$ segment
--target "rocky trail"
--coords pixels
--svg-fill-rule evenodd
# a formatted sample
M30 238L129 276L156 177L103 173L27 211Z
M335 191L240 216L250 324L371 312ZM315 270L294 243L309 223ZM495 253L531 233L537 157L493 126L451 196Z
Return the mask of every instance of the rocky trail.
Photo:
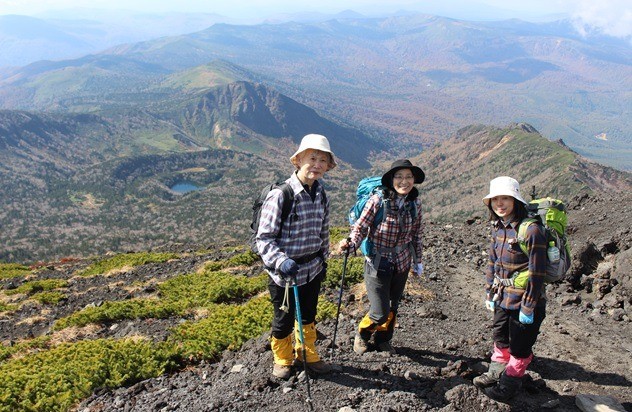
M631 269L632 265L631 198L580 196L569 202L573 260L568 280L547 287L547 315L534 351L536 356L530 367L520 394L506 404L493 401L472 384L472 379L484 370L491 350L491 313L485 310L482 269L490 229L483 215L449 225L427 222L425 234L426 277L409 281L399 313L393 344L397 353L370 352L359 356L351 350L357 323L369 306L361 284L344 290L342 312L339 319L335 351L331 351L335 320L330 319L318 324L320 355L336 365L336 372L324 377L309 377L311 399L307 403L307 386L300 364L290 381L280 381L271 376L272 358L267 334L251 340L237 351L225 351L217 362L203 362L172 374L140 382L128 387L98 390L74 409L81 412L120 411L309 411L311 406L315 411L577 411L577 396L584 394L612 396L628 411L632 410L632 290ZM98 301L141 296L152 293L151 287L132 289L87 282L99 282L98 277L76 281L71 287L83 289L53 313L35 314L37 308L25 308L20 316L40 319L33 322L0 322L2 340L44 333L54 319ZM160 340L179 319L160 320L140 320L93 328L91 337L144 335ZM216 253L173 262L146 266L131 270L129 279L115 278L122 285L140 279L154 279L159 282L177 274L192 272L207 259L218 258ZM338 289L323 290L333 302L337 301ZM51 269L51 275L64 277L64 268ZM616 219L609 216L610 211L616 211Z

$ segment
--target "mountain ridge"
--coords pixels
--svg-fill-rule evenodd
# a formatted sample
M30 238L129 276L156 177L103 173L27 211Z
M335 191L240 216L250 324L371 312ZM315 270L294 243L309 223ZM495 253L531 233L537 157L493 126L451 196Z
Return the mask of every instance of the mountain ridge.
M632 156L627 130L631 129L629 107L629 89L620 84L632 84L632 64L629 44L600 37L580 37L565 23L527 24L515 21L502 23L473 22L423 15L368 19L342 19L310 24L299 23L247 26L217 24L196 33L126 45L101 53L161 67L168 72L187 69L220 58L256 73L268 85L329 117L343 119L351 125L381 136L393 151L407 151L411 144L429 146L466 125L478 123L499 125L522 121L533 125L554 140L561 138L577 152L602 163L629 170ZM26 90L8 85L0 89L0 95L10 93L12 108L33 109L33 96L47 91L33 78ZM91 100L117 104L109 95L107 100L95 89ZM73 111L73 99L68 98L69 105L59 109ZM118 103L124 106L127 96L123 94ZM605 134L607 141L594 138ZM142 84L149 79L136 79ZM78 105L83 110L91 107Z

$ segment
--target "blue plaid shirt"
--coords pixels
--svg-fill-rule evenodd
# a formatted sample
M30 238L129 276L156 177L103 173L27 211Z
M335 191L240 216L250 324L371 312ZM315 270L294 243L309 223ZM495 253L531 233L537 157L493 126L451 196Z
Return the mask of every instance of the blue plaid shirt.
M525 241L529 254L525 255L521 250L517 237L519 221L512 221L506 224L496 220L492 228L492 239L488 253L489 257L485 275L486 279L485 287L488 301L492 299L491 290L495 275L503 279L510 279L515 272L519 272L529 269L527 288L523 289L508 286L503 288L499 305L504 309L515 310L519 309L529 316L539 301L544 298L544 280L547 258L547 247L546 238L541 226L536 224L529 225Z
M299 270L295 280L298 286L305 284L313 279L322 271L324 262L329 253L329 202L324 202L325 194L324 189L320 183L316 180L315 196L313 201L295 173L286 181L294 192L294 203L290 213L285 222L281 222L283 195L281 189L274 189L269 192L262 206L259 226L256 239L256 244L268 272L277 285L284 287L285 283L279 273L279 268L282 263L289 258L296 259L310 255L321 251L323 258L318 257L304 264L299 264ZM280 229L282 235L278 237Z

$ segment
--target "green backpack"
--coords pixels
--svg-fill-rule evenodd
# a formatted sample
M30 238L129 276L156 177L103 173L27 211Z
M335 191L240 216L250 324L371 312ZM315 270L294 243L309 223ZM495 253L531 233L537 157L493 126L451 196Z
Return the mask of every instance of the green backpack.
M548 246L547 251L547 264L545 278L545 283L550 283L558 281L562 279L570 267L570 245L566 235L566 231L568 220L565 204L560 200L548 197L533 200L527 205L527 209L529 216L520 223L518 230L518 240L521 250L526 254L528 254L527 246L525 242L528 227L532 224L540 224L544 226ZM514 286L518 288L526 288L528 277L528 270L519 273L514 279Z

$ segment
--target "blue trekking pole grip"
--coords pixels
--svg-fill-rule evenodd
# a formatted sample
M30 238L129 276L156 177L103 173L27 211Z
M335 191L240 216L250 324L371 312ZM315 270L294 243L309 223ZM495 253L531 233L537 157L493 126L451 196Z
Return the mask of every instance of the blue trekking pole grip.
M336 318L333 337L332 343L331 358L333 359L335 348L336 339L337 331L339 320L339 316L341 307L341 303L343 294L343 290L346 272L348 256L349 256L349 247L345 251L343 264L343 268L340 288L338 300ZM347 242L348 246L349 246L351 239L347 237Z
M304 339L302 318L299 301L298 287L295 281L293 287L294 299L295 297L296 317L297 321L299 330L299 336L301 345L303 361L304 370L306 379L307 395L306 404L307 402L311 410L313 410L311 395L310 385L307 365L306 354L306 348Z

